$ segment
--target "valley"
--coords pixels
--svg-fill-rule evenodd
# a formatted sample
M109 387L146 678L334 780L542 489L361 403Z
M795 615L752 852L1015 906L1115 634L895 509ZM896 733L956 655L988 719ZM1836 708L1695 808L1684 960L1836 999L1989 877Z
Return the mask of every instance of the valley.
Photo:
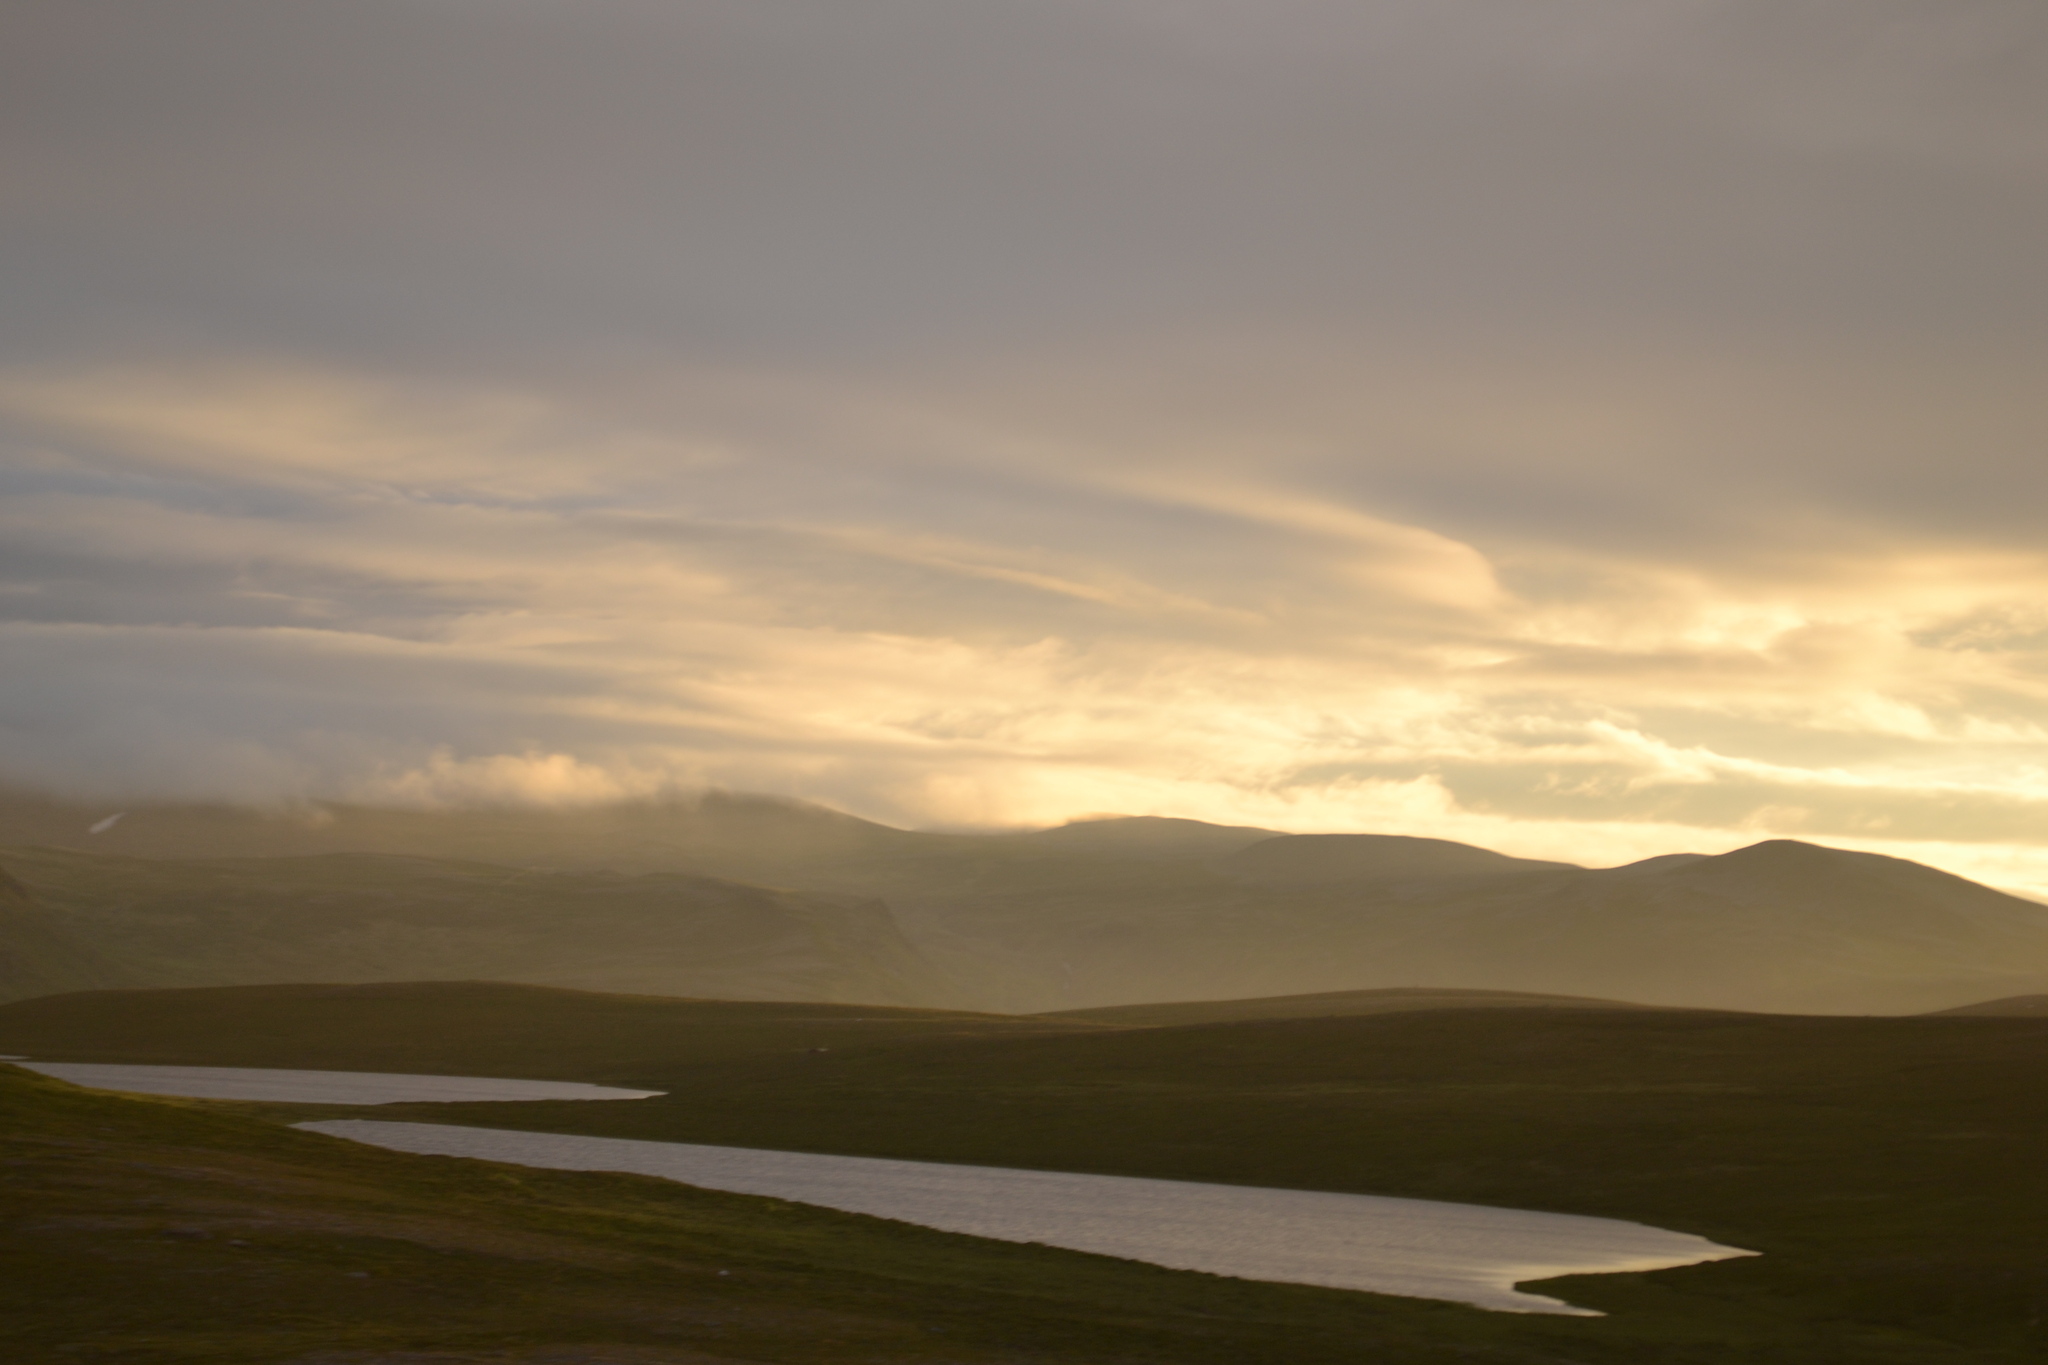
M2048 1293L2038 1254L2048 1094L2048 909L1913 863L1785 841L1600 870L1522 860L1447 841L1376 835L1292 835L1174 820L1102 819L1023 834L918 834L766 798L564 812L325 810L318 819L193 807L142 808L93 835L81 809L13 801L0 870L0 1053L51 1063L381 1072L618 1087L653 1098L336 1104L95 1096L14 1074L10 1116L114 1105L138 1137L106 1172L83 1129L28 1157L24 1228L127 1228L100 1248L82 1231L22 1282L94 1285L103 1260L133 1265L152 1308L80 1347L116 1360L541 1361L553 1345L610 1333L595 1360L1334 1360L1365 1340L1386 1360L1948 1363L2037 1359ZM371 1117L386 1122L1468 1204L1637 1222L1762 1255L1677 1269L1572 1277L1545 1291L1608 1316L1541 1324L1396 1298L1227 1281L1035 1247L1005 1249L857 1218L780 1241L786 1200L711 1202L719 1242L780 1268L762 1311L838 1312L850 1293L894 1323L933 1315L931 1296L992 1294L948 1355L879 1344L895 1325L799 1347L775 1328L735 1346L649 1335L638 1291L579 1292L495 1339L394 1297L335 1335L357 1353L325 1357L258 1306L239 1345L210 1336L179 1306L157 1216L198 1180L258 1223L335 1177L333 1200L424 1218L417 1191L445 1178L560 1192L513 1209L460 1199L438 1214L473 1240L574 1224L666 1284L693 1232L635 1212L647 1183L555 1173L453 1175L445 1157L349 1155L283 1125ZM56 1343L103 1286L21 1308ZM477 1305L497 1270L444 1284L430 1293Z

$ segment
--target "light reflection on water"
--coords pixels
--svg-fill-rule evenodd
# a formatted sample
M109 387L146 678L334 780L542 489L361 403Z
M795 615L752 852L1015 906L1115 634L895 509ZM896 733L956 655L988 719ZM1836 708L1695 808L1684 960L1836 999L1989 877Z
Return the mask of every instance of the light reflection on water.
M628 1172L662 1177L713 1189L774 1197L1001 1240L1031 1242L1229 1276L1458 1301L1495 1310L1598 1315L1555 1298L1518 1291L1514 1284L1563 1274L1649 1270L1755 1254L1684 1234L1616 1220L1413 1199L997 1168L370 1120L336 1120L299 1127L406 1152L472 1157L545 1168Z
M1615 1220L1413 1199L931 1163L368 1120L335 1120L299 1127L407 1152L471 1157L546 1168L632 1172L725 1191L764 1195L1006 1241L1032 1242L1223 1275L1462 1302L1496 1310L1594 1315L1555 1298L1516 1290L1515 1284L1565 1274L1649 1270L1755 1254L1686 1234ZM338 1104L546 1099L638 1099L661 1093L555 1081L276 1069L21 1063L43 1074L97 1088L193 1097Z

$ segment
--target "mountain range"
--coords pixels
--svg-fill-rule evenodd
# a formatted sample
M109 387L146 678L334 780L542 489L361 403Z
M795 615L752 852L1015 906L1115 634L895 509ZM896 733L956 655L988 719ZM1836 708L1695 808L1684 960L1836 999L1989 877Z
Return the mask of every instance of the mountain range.
M2048 991L2048 908L1909 861L1776 839L1716 856L1677 853L1607 870L1518 858L1443 840L1367 834L1300 834L1150 817L1091 820L1027 833L908 832L794 801L717 793L706 798L572 810L408 811L337 806L274 814L223 807L152 806L122 812L14 795L0 803L0 862L28 889L30 909L0 903L0 964L9 996L101 985L183 985L467 977L708 997L858 1001L1025 1012L1396 988L1503 991L1607 998L1657 1005L1810 1013L1912 1013Z
M121 986L215 986L293 981L376 982L452 976L667 996L919 1004L945 1001L954 993L946 981L903 936L885 906L869 898L777 890L688 874L532 871L489 864L378 853L340 853L271 858L152 860L35 846L0 855L17 876L0 885L0 999Z

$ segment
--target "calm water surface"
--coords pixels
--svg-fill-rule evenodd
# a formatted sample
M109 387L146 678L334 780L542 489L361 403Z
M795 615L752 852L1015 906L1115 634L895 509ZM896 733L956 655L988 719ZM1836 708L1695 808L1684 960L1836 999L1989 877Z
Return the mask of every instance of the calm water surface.
M770 1196L1000 1240L1032 1242L1229 1276L1458 1301L1496 1310L1598 1315L1555 1298L1518 1291L1516 1283L1575 1273L1649 1270L1755 1254L1693 1236L1624 1221L1412 1199L930 1163L382 1121L340 1120L298 1125L311 1130L407 1152L471 1157L545 1168L626 1172L663 1177L713 1189Z
M406 1074L268 1069L23 1062L25 1068L86 1087L140 1093L199 1098L361 1105L393 1103L563 1099L613 1100L646 1098L662 1093L568 1082Z
M1555 1298L1519 1291L1515 1284L1566 1274L1648 1270L1755 1254L1688 1235L1616 1220L1401 1198L1062 1173L380 1121L340 1120L299 1125L315 1131L403 1151L478 1158L546 1168L629 1172L663 1177L709 1188L792 1200L1000 1240L1033 1242L1216 1274L1463 1302L1497 1310L1592 1315ZM194 1097L341 1104L546 1099L638 1099L661 1093L566 1082L352 1072L29 1062L29 1068L73 1083L107 1089Z

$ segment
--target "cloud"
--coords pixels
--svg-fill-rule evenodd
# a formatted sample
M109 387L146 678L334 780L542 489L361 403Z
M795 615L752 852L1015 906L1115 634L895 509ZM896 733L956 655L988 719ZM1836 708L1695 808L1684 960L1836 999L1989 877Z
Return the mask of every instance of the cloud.
M584 802L709 784L794 793L903 823L1019 823L1103 810L1444 835L1594 862L1787 832L1939 856L2025 882L2048 792L2048 560L2038 550L2047 279L2037 264L2048 20L2004 0L1841 6L1719 0L1225 4L648 4L281 7L236 1L33 0L0 62L16 299L0 326L0 775L72 791L251 799Z

